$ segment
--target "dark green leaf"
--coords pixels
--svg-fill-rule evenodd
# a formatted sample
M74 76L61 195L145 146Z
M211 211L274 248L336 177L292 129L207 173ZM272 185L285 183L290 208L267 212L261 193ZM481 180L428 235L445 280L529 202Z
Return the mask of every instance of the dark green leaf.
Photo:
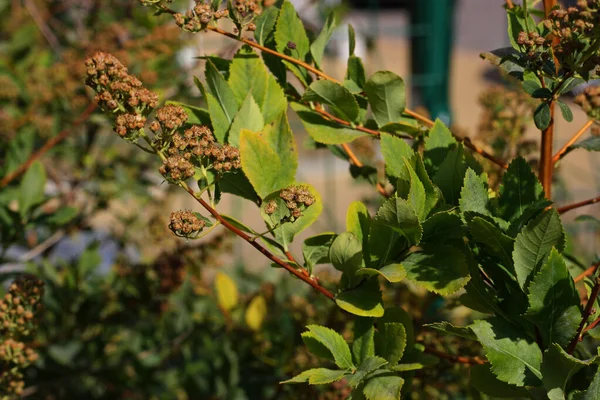
M401 390L404 383L404 379L391 372L382 370L372 374L363 388L363 392L367 400L400 400Z
M352 55L348 58L347 66L347 70L345 80L353 83L357 87L356 93L362 92L366 82L366 77L365 68L363 64L362 59L356 56Z
M465 235L467 230L460 217L449 212L442 212L431 215L423 224L423 237L421 241L431 243L438 241L441 242L447 240L461 238Z
M354 320L354 337L352 345L352 351L356 364L359 365L367 358L375 355L374 331L373 318L368 318L356 317Z
M306 102L315 102L325 104L332 108L347 121L355 121L359 113L358 103L352 94L344 87L337 83L326 80L319 80L312 83L303 95L302 100Z
M389 365L395 365L402 359L406 346L406 331L402 323L390 322L387 323L378 324L378 330L375 334L375 352L389 362Z
M404 139L385 133L381 133L381 151L385 161L386 173L391 176L398 177L403 176L403 171L405 167L405 159L410 160L414 153L414 152Z
M485 248L489 253L495 257L510 271L515 275L512 256L514 244L514 239L504 234L498 227L487 220L479 217L474 217L468 224L470 233L475 241L485 246Z
M510 164L502 179L502 184L499 190L500 197L499 201L500 215L505 221L512 221L524 214L526 209L530 206L535 204L539 201L544 199L544 191L539 181L523 157L516 157Z
M330 247L337 235L334 233L323 233L318 235L307 238L303 243L302 247L303 255L306 265L312 270L313 267L318 264L323 264L330 263L329 257Z
M469 327L455 327L452 323L445 321L428 324L425 324L424 327L430 328L442 333L455 336L461 337L470 340L477 340L477 337Z
M600 137L596 136L592 136L570 147L575 148L582 148L589 151L600 151Z
M595 361L596 357L586 361L583 361L572 356L565 352L558 344L554 343L544 353L541 371L543 375L542 381L547 392L549 400L565 400L567 394L565 390L571 379L579 370L589 365Z
M490 211L488 209L489 197L487 188L482 180L472 169L468 168L465 174L464 184L461 190L461 196L459 202L460 208L462 213L470 211L476 212L482 215L490 215Z
M435 173L439 170L442 163L445 159L449 151L455 148L458 143L453 136L447 127L438 119L430 130L425 140L424 153L424 162L430 176L435 176Z
M458 203L465 174L467 167L465 160L463 146L459 144L459 146L450 151L440 166L439 169L433 178L433 183L437 185L443 193L446 204L453 205L458 205Z
M279 13L279 9L276 7L266 7L261 15L255 19L256 30L254 32L254 37L257 43L261 45L265 45L270 41L274 40L274 36L275 26Z
M560 100L557 100L557 102L561 111L563 118L568 122L572 122L573 118L573 114L568 104L567 104Z
M363 266L362 247L361 241L352 233L348 232L344 232L337 237L332 243L329 254L329 259L335 268L351 276L353 276L357 270Z
M388 363L385 359L380 357L374 356L370 356L365 359L362 362L358 367L354 374L348 377L348 382L351 387L355 388L359 386L363 381L366 375L380 368Z
M497 379L495 375L491 372L489 364L487 365L472 365L470 368L470 381L471 385L484 394L498 398L509 398L513 399L518 398L529 398L527 390L508 384Z
M356 42L356 36L354 28L352 24L348 24L348 29L349 49L349 56L353 56L355 52Z
M551 118L551 112L548 103L544 102L538 106L534 112L534 121L537 128L541 130L545 130L549 126Z
M383 225L395 231L407 239L407 245L415 245L420 242L422 234L422 229L414 210L406 200L396 198L389 199L381 206L373 220L373 225Z

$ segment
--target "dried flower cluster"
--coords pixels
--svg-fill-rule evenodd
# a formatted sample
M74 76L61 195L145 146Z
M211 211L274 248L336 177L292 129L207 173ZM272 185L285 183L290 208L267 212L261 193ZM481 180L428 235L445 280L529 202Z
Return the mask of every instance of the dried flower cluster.
M1 366L0 373L0 396L8 396L19 395L24 387L22 369L36 361L38 357L37 353L24 342L33 332L35 315L41 308L40 300L43 292L43 282L33 276L27 275L18 278L10 286L8 292L0 302L0 362Z
M206 4L203 0L195 0L195 5L192 10L188 10L185 14L177 13L172 16L179 27L186 31L193 32L197 32L205 29L208 24L214 20L218 20L229 16L229 10L216 10L212 8L210 4Z
M582 108L587 114L590 118L596 120L600 119L600 86L588 86L583 92L576 96L575 103L582 107Z
M315 202L315 198L306 185L292 185L280 191L279 196L290 214L290 220L293 221L301 216L303 211ZM264 209L266 214L270 215L274 214L278 207L278 202L275 200L271 200L265 203Z
M86 84L92 88L97 94L95 99L103 110L112 112L117 115L114 130L122 137L130 141L136 141L146 121L146 117L158 104L158 95L145 88L140 80L134 76L129 74L127 68L114 56L102 52L98 52L86 60L87 73Z
M178 211L171 213L169 227L169 228L174 234L181 237L192 238L202 231L206 224L206 222L195 213L190 211Z

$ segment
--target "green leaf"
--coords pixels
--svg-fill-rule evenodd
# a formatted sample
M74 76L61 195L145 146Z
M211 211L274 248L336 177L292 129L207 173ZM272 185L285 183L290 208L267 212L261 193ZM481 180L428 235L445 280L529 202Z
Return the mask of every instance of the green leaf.
M389 282L395 283L400 281L406 277L406 272L401 264L391 264L383 267L378 270L370 268L363 268L357 271L357 274L366 276L381 275Z
M367 133L349 128L332 121L328 120L308 107L298 103L290 103L291 108L297 113L303 124L306 130L309 134L316 142L326 144L341 144L350 142L360 137L369 135Z
M325 104L330 107L346 121L355 121L359 114L359 107L356 100L350 91L338 83L326 80L319 80L312 83L307 89L302 97L302 101L307 102L313 102Z
M429 324L425 324L424 327L430 328L442 333L455 336L461 337L470 340L475 340L476 342L477 338L473 332L469 327L456 327L451 322L443 321Z
M538 106L534 112L534 120L535 124L538 129L543 130L549 126L551 118L551 112L548 103L544 102Z
M78 209L74 207L66 206L67 207L62 207L52 214L48 216L45 220L45 222L51 225L59 226L64 225L71 221L78 213Z
M347 211L346 220L346 231L353 233L363 244L363 253L364 253L368 243L368 238L371 222L371 218L367 207L361 201L353 201L350 205Z
M540 214L533 220L529 222L521 232L517 236L513 253L513 258L517 279L522 289L525 289L531 277L541 267L553 247L563 252L565 245L565 237L560 218L555 208Z
M470 326L483 346L487 357L491 364L493 373L502 381L516 386L533 385L537 386L542 376L541 371L542 353L537 344L515 326L499 318L493 318L486 320L477 320Z
M275 27L279 13L279 9L276 7L268 7L263 10L261 15L254 20L256 26L256 30L254 32L254 37L257 43L264 46L270 41L274 40Z
M323 233L318 235L307 238L303 243L302 248L303 255L306 265L312 270L313 267L318 264L325 264L330 263L329 254L331 245L337 236L335 233Z
M436 172L441 168L441 164L445 159L449 151L457 147L458 142L455 139L448 128L438 118L434 125L430 130L425 140L424 151L424 162L430 176L435 176Z
M412 167L409 161L405 159L405 163L410 177L410 188L407 200L414 210L420 222L424 220L432 207L428 207L427 200L427 195L423 184ZM438 193L434 191L433 193Z
M254 188L243 171L239 171L238 173L226 174L219 179L219 187L223 193L229 193L251 201L255 203L259 203L259 197Z
M342 292L336 296L335 300L337 305L344 310L352 314L365 317L380 317L384 314L384 310L379 285L376 279L369 279L369 280L352 289Z
M329 13L329 14L321 31L318 36L310 46L311 53L316 66L319 68L321 67L322 60L325 49L333 33L337 27L339 23L339 19L337 13L333 11Z
M329 328L323 326L313 325L308 325L307 328L316 340L317 340L327 348L333 355L336 365L341 368L351 369L355 368L353 363L350 349L348 345L340 334Z
M507 221L512 221L524 214L526 209L531 206L544 199L544 191L539 181L523 157L516 157L510 164L502 179L502 184L499 190L500 197L499 202L500 216Z
M378 324L378 330L375 334L375 344L376 354L382 357L389 362L389 365L395 365L402 359L406 346L406 330L403 324L395 322L387 322L389 323Z
M406 105L405 92L405 86L403 80L393 72L389 71L378 71L369 78L364 87L374 119L380 127L392 122L399 122Z
M406 142L406 141L400 138L386 133L381 133L381 151L385 161L386 171L387 174L398 178L403 176L403 171L406 165L404 160L410 160L414 154L414 152Z
M348 24L348 30L349 50L349 56L353 56L355 52L356 42L356 36L354 28L352 24Z
M437 185L443 194L447 204L454 205L458 205L467 165L465 161L463 146L459 144L459 146L451 150L441 164L433 179L433 183Z
M478 175L470 168L468 168L465 174L463 187L461 190L461 194L459 204L462 213L470 211L476 212L482 215L490 215L490 211L488 210L489 198L487 189L484 183Z
M404 379L388 371L378 371L368 380L363 389L363 392L367 400L399 400L401 395L401 390L404 383Z
M263 105L268 85L267 81L268 73L263 61L253 50L250 46L245 45L238 50L231 63L228 82L235 99L240 107L250 94L258 105Z
M381 206L373 220L372 227L376 225L383 225L402 235L407 241L407 247L418 244L420 242L422 234L422 229L417 216L411 205L405 200L397 198L390 198Z
M207 60L206 64L205 75L208 91L217 101L219 106L222 110L229 124L231 124L238 109L238 105L234 93L227 82L215 66L212 61ZM209 108L212 114L211 104L209 102Z
M567 104L560 100L557 100L557 102L561 111L563 118L568 122L572 122L573 118L573 114L568 104Z
M303 24L301 20L298 16L294 7L290 2L286 0L283 5L279 14L274 35L277 51L291 56L299 60L305 61L310 49L310 44ZM287 61L283 61L287 68L291 71L304 83L308 86L308 72L301 67ZM294 49L288 49L288 43L294 44Z
M245 317L245 321L249 328L255 332L259 332L267 315L267 307L265 298L261 295L260 295L253 298L246 310L244 317Z
M324 368L315 368L303 372L295 377L291 379L285 381L279 382L283 384L286 383L302 383L307 382L314 385L322 384L326 384L334 382L344 378L348 371L344 370L332 370Z
M600 151L600 137L596 136L592 136L570 147L575 148L582 148L589 151Z
M330 261L337 270L341 271L353 277L357 270L363 267L362 244L360 240L352 233L348 232L344 232L337 237L331 246L329 256Z
M364 318L358 317L354 319L354 337L352 345L352 354L357 365L359 365L367 358L375 355L374 331L373 320L372 318Z
M543 375L542 381L550 400L566 400L566 394L565 390L572 376L576 374L581 369L589 365L595 361L596 357L586 361L580 360L568 354L558 344L553 343L544 353L541 371Z
M44 168L40 161L35 161L27 170L23 176L19 186L19 212L21 217L25 217L30 211L31 208L43 202L45 197L44 195L46 182L46 173Z
M470 384L484 394L498 398L510 398L512 399L525 397L525 398L529 397L526 389L510 385L497 379L495 375L491 372L489 363L486 365L472 365L470 368Z
M279 175L279 170L281 167L281 162L279 156L270 146L263 134L242 129L240 136L240 155L242 168L247 177L259 196L264 199L271 193L284 187L281 183Z
M264 132L264 137L269 144L272 150L276 152L280 160L280 169L277 171L280 176L279 180L282 188L294 184L296 172L298 165L298 154L294 136L289 124L286 113L281 113L273 122L265 127Z
M451 294L457 291L466 285L470 278L467 263L464 254L457 248L447 245L440 245L425 248L418 252L412 253L405 259L401 263L407 274L407 278L416 284L436 293L443 295Z
M440 212L433 215L424 221L423 226L423 233L422 242L426 242L430 243L435 242L441 242L452 239L461 238L466 235L466 228L459 216L450 212Z
M228 311L234 308L238 303L238 290L236 285L234 281L227 275L221 272L218 272L215 277L215 288L217 296L218 303L221 308Z
M313 333L309 331L306 331L301 334L302 339L306 346L310 352L318 357L324 358L329 360L334 361L333 355L329 349L317 339Z
M365 68L363 64L362 59L356 56L352 55L348 58L347 65L347 70L345 78L347 82L352 82L352 84L356 86L357 90L355 91L358 93L362 92L364 87L366 83L366 77Z
M264 121L262 115L258 106L250 93L248 95L242 104L234 119L227 137L226 142L236 147L240 147L240 133L243 129L254 132L261 132L264 127Z
M600 369L598 369L590 385L586 391L576 399L579 400L596 400L600 398Z
M367 375L372 372L379 369L388 363L385 359L375 356L369 356L360 364L354 374L350 376L347 380L351 387L355 388L359 386Z
M564 261L557 250L553 248L546 262L541 268L538 274L534 276L528 290L529 305L525 317L537 325L545 346L556 343L566 347L575 335L582 317L579 306L580 300L572 278Z
M210 115L210 120L214 135L218 142L225 143L225 136L231 125L232 119L230 120L228 115L223 108L216 97L210 93L202 83L194 76L194 81L201 92L207 103ZM237 111L237 104L235 109L231 110L232 118Z
M483 245L488 252L495 257L510 271L515 275L512 256L514 245L514 239L504 234L498 227L487 220L480 217L476 217L468 222L469 232L475 241Z

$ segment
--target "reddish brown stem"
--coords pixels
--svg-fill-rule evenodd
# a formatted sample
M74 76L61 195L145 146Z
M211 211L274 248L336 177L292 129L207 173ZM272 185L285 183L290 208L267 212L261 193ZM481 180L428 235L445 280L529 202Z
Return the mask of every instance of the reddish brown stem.
M539 178L542 184L547 199L551 199L552 183L552 178L554 166L552 153L553 149L554 123L554 102L550 102L549 106L550 108L550 121L548 127L542 131L541 144L541 152L539 172Z
M600 291L600 276L595 281L594 287L593 287L589 297L588 301L584 310L581 322L577 331L576 336L572 340L567 348L567 353L572 354L575 349L577 344L582 338L582 334L587 322L589 318L592 313L593 308L597 298Z
M600 196L589 199L557 208L558 214L562 214L568 211L581 207L594 204L600 202Z
M562 156L568 149L572 145L592 126L594 121L589 119L583 127L572 136L569 140L553 157L552 162L555 163L559 161Z
M197 197L193 190L185 185L184 189L216 219L225 227L240 237L264 255L270 260L282 267L301 280L307 283L316 290L332 300L334 300L335 296L325 288L320 285L317 281L299 271L271 253L248 235L221 217L221 215L205 201L201 198Z
M425 346L425 352L436 356L443 359L456 363L472 365L484 365L489 361L479 358L481 357L475 357L457 356L448 354L430 347Z
M599 317L587 326L586 327L583 331L583 333L584 333L596 327L600 322L600 317Z
M13 171L0 180L0 188L7 186L12 181L24 173L30 167L32 163L38 159L71 134L72 130L84 122L95 109L98 106L94 103L91 103L73 123L70 129L66 129L50 139L38 150L31 155L27 160Z
M586 277L591 276L595 273L598 267L599 265L600 267L600 262L594 264L588 268L583 272L580 274L575 278L574 277L574 282L577 283L581 281Z
M506 8L511 9L514 7L514 4L512 0L506 0Z

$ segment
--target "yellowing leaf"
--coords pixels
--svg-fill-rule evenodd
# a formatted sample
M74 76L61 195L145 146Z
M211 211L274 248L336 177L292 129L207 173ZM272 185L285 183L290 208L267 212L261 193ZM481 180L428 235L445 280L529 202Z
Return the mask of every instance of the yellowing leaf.
M267 311L267 307L265 299L261 296L256 296L250 303L246 311L245 316L245 320L247 325L254 331L260 330L266 316Z
M215 278L215 286L217 295L217 299L220 307L225 310L228 311L237 305L238 301L238 292L237 287L234 281L227 275L223 273L219 272Z

